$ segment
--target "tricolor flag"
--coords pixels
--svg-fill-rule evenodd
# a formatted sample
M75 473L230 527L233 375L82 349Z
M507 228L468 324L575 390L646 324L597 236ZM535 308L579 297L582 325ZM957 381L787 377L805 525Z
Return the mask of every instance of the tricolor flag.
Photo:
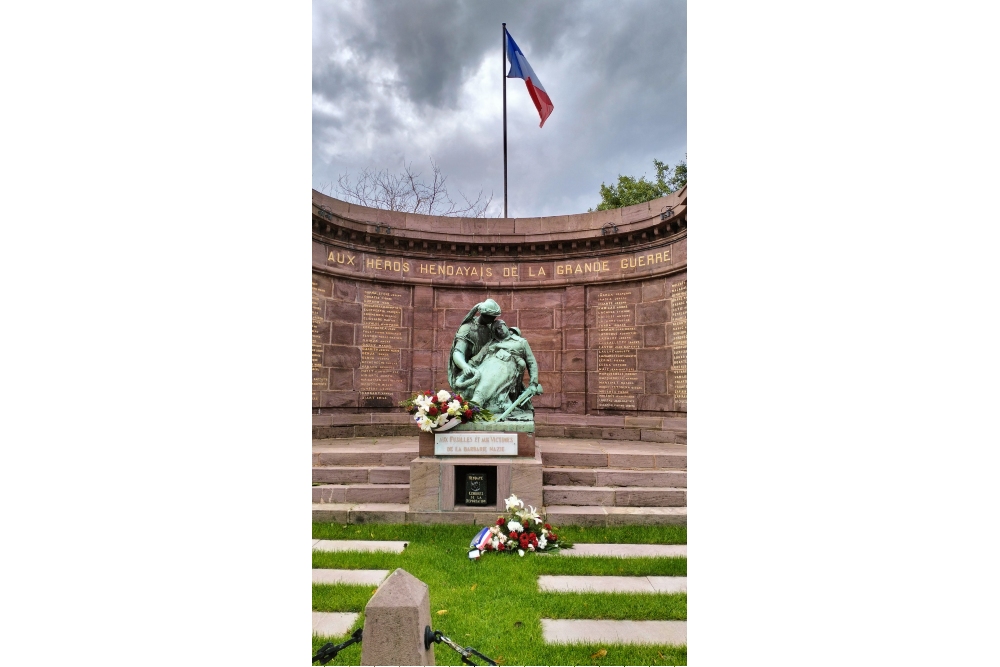
M551 113L554 107L542 84L521 51L507 31L506 34L507 47L506 54L511 66L506 78L520 78L524 79L530 96L540 116L540 128L544 125L545 121Z

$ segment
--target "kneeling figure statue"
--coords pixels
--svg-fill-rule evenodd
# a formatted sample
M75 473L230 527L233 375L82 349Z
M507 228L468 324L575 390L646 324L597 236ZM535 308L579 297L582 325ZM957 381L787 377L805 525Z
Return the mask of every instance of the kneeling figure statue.
M508 328L503 319L496 319L492 325L492 338L470 361L470 365L479 371L479 380L472 395L472 401L493 412L498 421L533 421L534 415L530 396L542 394L544 390L538 381L538 367L528 342L521 336L518 328ZM525 369L529 375L529 383L527 389L523 382Z

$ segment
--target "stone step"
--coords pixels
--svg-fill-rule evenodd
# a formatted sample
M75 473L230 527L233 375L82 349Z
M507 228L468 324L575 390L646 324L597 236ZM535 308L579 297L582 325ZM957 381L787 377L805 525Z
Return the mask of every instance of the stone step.
M595 468L686 470L686 445L667 443L642 443L631 441L568 442L563 440L551 441L540 440L538 445L542 453L542 462L544 467Z
M686 489L666 487L631 487L625 488L589 486L552 485L543 487L543 502L546 507L565 505L588 505L627 507L686 507Z
M607 487L662 487L685 488L687 479L686 470L675 470L647 469L643 470L610 468L573 468L563 467L543 468L543 485Z
M409 504L409 484L366 484L331 484L312 487L313 503L396 503Z
M343 445L314 445L312 454L313 466L360 466L373 468L378 467L408 467L410 462L417 457L417 448L415 440L413 446L385 446L352 444L351 446Z
M316 483L343 484L409 484L409 465L403 466L381 466L375 467L330 465L328 466L314 467L312 481Z
M687 507L635 507L601 506L545 505L544 509L547 519L558 528L567 525L590 526L648 525L687 525Z
M400 524L407 523L408 503L360 503L356 504L346 503L313 503L312 508L312 522L323 523L358 524L377 523Z
M378 503L313 503L312 508L312 522L348 524L383 523L401 524L405 523L422 524L444 523L468 525L494 525L498 513L494 511L486 512L461 511L447 512L410 512L408 504ZM567 525L598 526L641 525L687 525L687 507L617 507L553 505L542 508L548 519L558 528Z

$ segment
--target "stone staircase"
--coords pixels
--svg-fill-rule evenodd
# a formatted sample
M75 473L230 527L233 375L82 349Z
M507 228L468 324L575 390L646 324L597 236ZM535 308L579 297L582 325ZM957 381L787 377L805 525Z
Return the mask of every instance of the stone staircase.
M547 446L542 446L543 480L543 500L546 512L555 523L578 525L671 524L686 524L687 477L686 448L685 444L603 440L593 441L546 438Z
M686 524L686 444L622 440L594 440L541 437L535 440L542 460L544 510L556 525ZM417 456L417 437L393 437L314 440L313 449L313 520L349 523L385 522L402 523L433 518L443 523L469 522L471 514L443 513L432 515L409 512L409 462ZM476 523L491 523L496 517L496 511L475 513L471 520Z
M417 454L416 437L392 437L388 438L367 438L313 441L312 501L314 505L329 505L327 512L335 506L353 507L367 504L396 505L403 513L409 501L409 463Z

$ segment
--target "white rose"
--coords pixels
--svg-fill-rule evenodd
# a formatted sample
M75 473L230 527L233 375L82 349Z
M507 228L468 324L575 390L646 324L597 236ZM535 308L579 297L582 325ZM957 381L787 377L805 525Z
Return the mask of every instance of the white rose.
M519 549L518 552L519 556L522 557L524 556L525 552L524 550Z
M544 549L545 548L547 544L547 540L546 539L543 534L543 536L539 538L539 540L538 544L540 549Z
M446 390L441 389L436 396L438 403L447 401L451 398L451 394Z

